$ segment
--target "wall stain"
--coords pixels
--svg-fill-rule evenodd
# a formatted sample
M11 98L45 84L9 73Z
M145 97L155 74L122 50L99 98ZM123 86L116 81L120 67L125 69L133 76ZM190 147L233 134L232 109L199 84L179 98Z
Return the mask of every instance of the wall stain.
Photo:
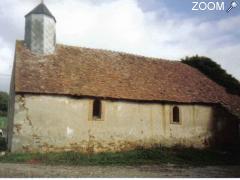
M165 109L165 105L160 106L162 107L162 118L163 116L162 122L164 135L166 135L166 118Z
M22 148L24 151L25 152L31 152L31 148L27 145L24 146L23 144Z
M31 127L32 125L33 127L31 120L29 116L29 110L26 106L26 103L24 95L22 95L20 99L20 101L24 110L26 111L26 119Z
M84 141L72 143L67 144L69 145L62 146L58 146L50 145L46 142L40 145L36 146L37 147L27 145L21 147L24 152L69 152L67 151L79 152L89 154L94 154L104 152L116 152L127 151L137 149L146 149L151 148L158 147L162 145L162 143L158 142L157 144L156 139L150 139L144 142L142 140L132 141L126 141L120 140L112 142L108 142L101 140L92 140L91 142L91 146L89 146L89 142L88 141ZM172 145L168 147L170 147L176 145L184 146L189 147L194 147L194 140L193 142L189 142L187 138L180 138L182 139L177 139L173 140ZM209 143L209 139L205 138L203 141L204 145L200 147L198 145L198 148L205 147L210 144Z
M88 130L88 140L89 138L87 148L87 152L91 154L92 153L94 152L94 141L95 137L92 135L91 134L91 130Z
M16 129L18 134L21 134L22 125L20 124L14 124L15 129Z
M151 106L150 109L150 132L151 130L150 134L151 132L151 137L155 136L154 135L153 121L153 111Z

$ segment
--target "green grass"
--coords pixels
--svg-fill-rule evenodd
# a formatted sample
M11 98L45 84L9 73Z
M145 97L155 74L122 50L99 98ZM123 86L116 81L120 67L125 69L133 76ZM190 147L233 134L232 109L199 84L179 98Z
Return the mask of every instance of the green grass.
M111 153L85 154L74 152L50 153L43 154L39 153L17 153L19 154L10 153L4 156L0 157L0 162L15 163L39 163L51 165L72 165L76 166L81 165L135 165L158 164L165 164L169 163L179 165L192 165L196 166L213 165L240 165L240 157L238 152L223 152L212 150L199 150L191 148L186 149L177 147L171 148L157 147L159 148L147 149L140 149L125 152Z

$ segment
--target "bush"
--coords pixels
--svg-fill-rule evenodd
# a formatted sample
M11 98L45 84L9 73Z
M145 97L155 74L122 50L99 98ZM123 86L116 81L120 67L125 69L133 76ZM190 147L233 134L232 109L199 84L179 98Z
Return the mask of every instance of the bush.
M6 139L1 137L0 138L0 151L6 151L7 150L7 146Z
M5 92L0 92L0 116L6 116L7 115L8 105L8 99L9 97L7 93Z
M7 121L7 117L1 117L0 115L0 127L1 129L4 128Z
M181 60L182 62L193 67L197 69L214 81L220 85L224 87L225 87L226 91L232 94L235 94L240 95L240 82L231 75L226 72L221 66L212 60L210 58L196 55L197 56L190 57L186 57L186 58Z

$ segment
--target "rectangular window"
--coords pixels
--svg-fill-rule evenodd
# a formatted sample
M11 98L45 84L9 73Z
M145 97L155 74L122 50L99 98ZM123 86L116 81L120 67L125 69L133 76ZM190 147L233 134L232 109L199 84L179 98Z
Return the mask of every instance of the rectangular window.
M93 118L100 119L101 119L102 108L101 105L102 107L101 102L99 99L95 99L93 102L93 115L92 113Z
M179 124L180 122L180 114L179 107L175 106L174 105L172 112L172 122L175 123Z

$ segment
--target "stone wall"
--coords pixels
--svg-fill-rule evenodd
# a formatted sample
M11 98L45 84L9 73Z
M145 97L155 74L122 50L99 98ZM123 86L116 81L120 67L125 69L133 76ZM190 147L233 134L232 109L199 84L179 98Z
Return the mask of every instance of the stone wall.
M74 98L62 96L26 95L17 95L15 99L15 112L13 126L13 132L9 131L9 134L13 133L11 151L15 152L28 151L39 151L43 152L52 151L68 151L72 150L86 152L116 151L127 150L135 148L139 146L150 147L161 144L167 146L172 146L178 144L186 146L192 146L200 148L208 146L211 142L214 130L213 121L214 121L213 114L214 108L206 105L177 105L180 110L180 124L172 123L172 111L174 104L141 103L133 102L102 100L102 114L101 119L93 118L92 113L93 100L85 98Z
M8 115L7 132L7 145L8 149L11 149L12 141L13 131L14 115L15 107L14 109L15 105L15 90L14 92L15 86L15 76L12 75L11 78L10 89L9 94L8 111ZM16 64L15 61L16 63L15 59L16 59L14 56L14 61L12 70L12 74L15 74L15 68Z

